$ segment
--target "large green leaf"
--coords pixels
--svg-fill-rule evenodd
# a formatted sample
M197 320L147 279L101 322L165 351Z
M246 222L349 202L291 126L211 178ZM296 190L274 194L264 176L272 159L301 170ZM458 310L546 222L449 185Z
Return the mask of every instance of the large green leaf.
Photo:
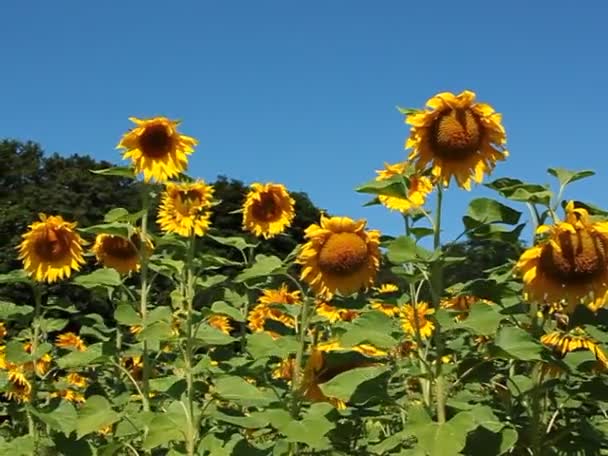
M261 407L266 406L277 399L272 392L266 390L262 390L244 380L243 378L236 376L223 376L215 379L215 391L216 395L225 400L232 401L244 407L251 407L256 406Z
M88 346L85 351L73 351L57 360L57 365L63 369L70 369L83 367L87 367L102 361L104 358L102 351L103 344L99 343Z
M135 178L135 174L134 169L130 167L126 167L114 166L114 167L96 170L90 170L91 173L96 174L107 176L116 176L130 178Z
M58 404L56 408L48 411L39 411L32 407L29 407L29 411L50 427L63 433L68 437L76 428L76 424L78 420L78 415L74 406L69 402L61 400Z
M15 439L5 442L0 441L0 454L4 453L2 454L13 456L31 456L35 454L35 443L33 437L30 435L26 435L24 436L16 437Z
M538 203L546 205L550 203L553 194L548 186L526 183L520 180L511 178L499 178L499 179L483 185L496 191L506 198L511 200L523 202Z
M559 180L560 186L564 187L570 183L595 175L595 171L591 170L581 170L579 171L569 170L562 168L548 168L547 172L555 177Z
M521 360L537 360L542 359L540 355L544 347L538 343L529 333L517 327L507 326L500 329L495 340L495 345L507 353L510 357Z
M275 357L284 359L297 351L299 344L295 337L287 336L282 336L275 340L268 334L263 332L247 335L247 351L251 354L254 359L260 359L268 357Z
M340 399L344 401L348 401L354 395L356 391L362 384L376 379L388 371L388 366L371 366L365 367L355 368L339 374L328 381L319 385L321 390L326 396Z
M384 314L379 312L374 311L364 313L357 318L349 327L349 328L340 338L341 345L345 347L350 347L366 343L382 349L387 349L396 346L397 342L390 334L393 330L394 323L392 319Z
M468 412L460 412L454 416L448 421L442 424L431 422L419 427L415 428L415 435L420 446L426 451L429 456L446 456L459 455L466 443L467 434L478 426L473 415Z
M72 281L76 284L87 288L104 287L116 287L121 285L121 281L119 273L115 269L107 268L101 268L103 269L98 269L89 274L81 275L76 276Z
M413 238L406 236L400 236L387 244L388 251L387 256L391 263L398 264L418 261L423 260L429 260L432 256L432 252L431 252L416 244L416 242Z
M114 313L114 317L118 323L129 326L134 326L141 325L141 318L135 310L131 304L121 303L117 307Z
M458 325L467 329L477 335L490 336L495 335L500 323L505 316L500 314L498 306L481 302L479 302L472 304L470 311L469 316Z
M404 175L396 175L388 179L379 181L377 180L371 180L356 188L356 191L360 193L364 193L389 196L403 198L406 196L407 181Z
M518 223L521 215L521 213L493 199L487 198L476 198L470 202L467 213L463 218L463 223L466 229L474 235L488 237L501 238L500 234L511 233L511 231L499 226L488 226L497 223L509 225L514 225ZM518 236L523 226L516 228L515 234Z
M324 415L314 409L320 408L323 411L327 411L328 404L314 404L303 419L298 421L291 419L287 420L284 424L277 428L281 433L285 435L288 441L304 443L315 450L324 450L330 448L331 444L326 434L334 428L335 424L328 420Z
M24 305L18 305L14 303L0 300L0 320L7 320L11 319L16 316L21 320L23 320L23 316L32 313L34 309L32 306Z
M133 226L127 223L115 221L114 222L95 225L84 228L80 228L79 231L90 234L108 234L121 237L126 239L130 239L133 234L134 230Z
M255 258L255 263L250 267L241 272L234 280L237 282L243 282L255 278L266 277L278 271L282 266L282 262L277 256L267 256L259 253Z
M218 329L214 327L212 327L205 323L202 323L196 332L195 337L198 341L206 345L226 345L232 343L237 339L229 335L224 333Z
M182 420L177 417L174 413L169 412L167 413L159 413L150 421L144 442L142 446L146 450L150 450L157 447L167 445L172 441L180 441L184 440L184 433L187 428L182 425Z
M244 322L245 319L241 312L229 304L224 301L217 301L212 304L211 311L216 314L221 314L225 315L238 322Z
M240 237L225 237L210 235L209 234L205 237L215 241L223 245L230 246L238 249L242 251L246 250L248 248L255 248L259 243L251 243L247 242L244 238Z
M6 284L23 283L30 283L31 280L25 271L21 269L16 269L4 274L0 274L0 285Z
M112 424L119 420L119 414L114 411L107 399L101 396L95 395L89 397L81 408L78 415L78 420L76 426L76 431L79 438L85 435L98 431L104 427Z

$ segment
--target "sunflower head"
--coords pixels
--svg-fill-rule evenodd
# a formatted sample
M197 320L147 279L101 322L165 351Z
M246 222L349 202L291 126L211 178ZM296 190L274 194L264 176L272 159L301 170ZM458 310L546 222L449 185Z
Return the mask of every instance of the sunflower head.
M277 289L264 289L261 296L258 299L257 305L249 312L248 319L248 325L251 330L255 332L260 332L265 331L275 338L279 336L275 331L266 331L266 321L272 321L278 322L288 328L294 328L295 324L294 317L273 306L273 304L280 304L289 305L301 303L301 295L299 291L289 291L287 284L283 284Z
M381 204L391 210L407 213L414 209L423 206L429 193L433 190L433 185L431 181L428 177L415 174L407 177L407 188L406 195L403 197L384 195L379 195L378 198ZM385 168L375 172L378 174L375 181L381 181L389 179L395 176L404 174L407 166L405 162L392 164L385 163Z
M230 318L224 315L214 314L209 317L207 322L211 326L217 329L226 334L229 334L232 329Z
M378 286L380 287L375 287L374 290L379 294L388 294L395 293L399 291L399 287L396 285L392 283L385 283Z
M167 183L161 198L161 203L157 220L162 230L171 233L175 233L181 236L188 237L194 234L198 236L204 236L209 229L211 213L210 209L213 203L213 187L201 180L190 183Z
M501 117L490 105L476 102L474 92L464 91L458 95L448 92L440 93L427 100L428 110L419 111L407 115L406 122L411 125L411 131L405 147L413 149L408 158L413 161L417 169L422 170L431 167L432 174L447 187L453 176L460 187L470 190L472 181L479 183L483 180L484 174L490 174L497 161L504 160L509 154L504 148L506 136Z
M351 309L341 308L333 306L329 304L322 300L318 300L315 307L316 314L326 319L331 323L335 323L337 321L346 321L348 322L353 320L359 316L359 312L355 310Z
M376 230L365 230L365 220L354 221L347 217L334 217L328 218L322 215L320 225L314 224L306 229L305 236L309 241L300 248L297 262L302 265L301 278L310 285L316 293L328 299L336 292L346 295L351 294L372 285L380 265L380 257L379 244L380 232Z
M429 339L433 333L435 327L434 322L427 317L434 314L435 310L429 307L428 303L419 301L415 307L410 304L403 306L401 310L401 324L404 332L414 337L419 332L421 339Z
M585 209L575 209L573 203L566 205L566 216L564 221L551 226L541 225L536 233L546 235L538 244L526 250L521 256L516 265L516 270L522 278L527 299L541 303L567 302L567 311L572 312L578 303L586 303L592 310L596 310L604 304L608 290L608 222L593 222Z
M440 305L442 308L459 312L456 318L458 320L463 320L468 317L469 311L472 305L478 302L482 302L487 304L491 304L490 300L483 299L475 296L469 295L458 295L445 299L441 300Z
M102 233L97 235L92 250L96 257L97 261L105 267L113 268L122 274L127 274L131 272L138 271L140 267L140 261L141 255L149 256L154 248L152 241L148 239L143 244L140 234L136 232L128 239L120 236Z
M40 213L40 221L35 222L29 226L29 231L22 235L23 240L19 246L19 257L23 262L25 271L37 281L50 283L69 277L74 270L79 270L85 262L83 255L83 247L85 243L75 230L76 223L67 222L60 216L47 216Z
M73 350L82 351L86 351L87 347L83 340L76 334L72 332L67 332L57 336L55 344L58 347Z
M268 183L264 184L258 183L253 183L246 197L243 207L243 229L248 231L259 237L263 237L267 239L271 238L285 231L291 224L295 216L294 206L295 202L291 197L284 186L280 184Z
M179 122L163 117L156 117L148 119L139 119L131 116L130 120L136 124L135 128L126 133L118 144L118 148L124 149L123 158L132 160L136 173L143 173L146 182L153 179L159 182L163 182L176 176L187 168L187 156L192 153L197 142L194 138L181 134L177 130Z

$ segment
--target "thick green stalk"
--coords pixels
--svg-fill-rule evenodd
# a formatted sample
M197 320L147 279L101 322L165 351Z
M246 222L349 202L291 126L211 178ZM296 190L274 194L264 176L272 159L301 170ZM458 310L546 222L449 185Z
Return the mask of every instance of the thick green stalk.
M140 302L140 313L142 330L145 330L147 325L147 307L149 286L148 283L148 253L146 247L147 236L148 202L148 196L144 188L144 208L141 225L141 237L140 258L141 268L140 273L141 279ZM149 399L150 360L147 342L144 339L142 357L143 361L142 384L142 390L144 395L143 404L144 411L150 411Z
M299 320L298 329L299 343L293 368L292 383L292 402L291 413L293 418L297 419L299 415L300 403L298 392L301 386L301 373L303 368L302 364L306 343L306 334L308 330L309 308L310 298L304 298L302 304Z
M39 284L34 284L33 288L34 298L34 314L32 322L33 332L31 342L31 350L33 369L33 373L31 381L30 402L29 406L35 407L37 395L37 374L36 361L33 357L37 351L40 334L40 319L42 304L42 292ZM37 451L38 445L38 432L36 424L31 413L28 408L26 413L28 421L28 431L33 441L35 451Z
M187 454L191 456L195 455L198 430L198 425L194 415L195 404L194 379L194 375L193 371L194 365L194 349L193 326L194 311L193 308L195 292L194 256L195 244L195 234L190 237L187 259L186 280L186 309L187 313L186 332L186 344L185 357L187 392L187 399L188 403L187 407L188 421L190 428L188 431L187 448Z

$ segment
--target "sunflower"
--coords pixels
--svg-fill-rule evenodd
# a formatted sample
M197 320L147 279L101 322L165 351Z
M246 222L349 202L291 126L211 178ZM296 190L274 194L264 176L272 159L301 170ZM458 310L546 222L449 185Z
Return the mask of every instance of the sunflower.
M68 402L77 403L85 403L85 398L83 394L79 392L75 391L71 389L63 389L54 392L50 394L50 397L57 397L62 398Z
M79 336L72 332L67 332L57 336L55 344L57 347L74 350L81 351L86 351L87 347L83 340Z
M21 384L10 382L8 389L4 392L4 396L9 400L14 401L18 403L27 403L31 401L31 396L32 388L29 382Z
M102 233L97 235L92 250L96 257L97 261L105 267L113 268L123 275L134 271L138 271L140 267L140 263L142 243L140 233L134 233L129 240L120 236ZM146 251L144 252L146 256L150 255L154 247L150 239L147 239L145 245Z
M318 301L316 305L316 314L327 319L330 323L334 323L339 320L348 322L353 320L359 316L359 312L355 310L335 307L327 303L322 301Z
M374 288L375 291L380 294L387 294L394 293L399 291L399 287L397 285L390 283L386 283Z
M180 122L163 117L156 117L149 119L139 119L134 116L128 119L135 123L136 127L126 133L118 144L117 148L124 149L123 158L132 160L136 174L143 172L146 183L152 179L163 182L176 176L187 168L187 155L191 154L198 141L191 137L178 133L177 128Z
M25 369L29 371L33 371L35 366L36 375L43 375L47 373L50 367L52 361L52 357L49 353L45 353L34 362L27 363L23 365ZM31 342L26 342L23 346L25 352L29 354L33 353L32 352L33 346Z
M29 225L29 231L22 235L23 240L19 246L19 259L23 260L24 268L28 274L33 276L36 281L50 283L69 277L73 270L79 270L85 262L83 255L83 247L85 243L75 230L76 223L67 222L60 216L48 216L40 214L40 220Z
M87 378L77 373L69 373L66 377L65 381L71 385L81 388L83 388L87 387L88 383L88 382Z
M430 110L419 111L407 115L406 122L412 126L405 148L413 149L408 158L413 161L417 170L425 170L430 164L433 174L444 186L448 185L453 176L460 187L470 190L472 181L479 183L483 180L484 174L490 174L498 161L504 160L509 154L504 148L506 141L506 134L501 122L501 116L490 105L475 102L475 92L464 91L458 95L448 92L439 93L428 100L426 104Z
M271 320L279 322L289 328L295 328L295 321L294 317L273 306L273 304L282 304L286 305L299 304L301 301L301 295L299 291L289 291L287 284L283 284L277 289L264 289L261 296L258 298L257 305L249 312L248 319L248 325L251 330L255 332L260 332L265 331L265 325L267 320ZM279 335L272 331L267 331L275 338Z
M401 312L401 322L403 330L407 333L415 337L418 331L419 331L421 339L426 339L431 337L435 327L433 321L427 318L427 316L434 314L435 310L429 307L428 303L419 301L415 308L409 304L402 307Z
M320 225L313 224L306 229L305 234L308 242L301 247L297 260L302 266L301 279L308 283L316 293L330 299L334 292L339 292L345 295L351 294L372 285L380 265L380 257L379 244L380 232L376 230L365 231L366 220L354 221L347 217L334 217L328 218L322 215Z
M384 302L377 300L372 300L371 303L371 308L384 314L390 317L395 317L399 315L402 310L396 305Z
M597 360L602 364L604 368L608 367L608 358L601 348L598 342L585 333L583 329L579 328L575 328L568 332L554 331L544 335L540 339L541 343L550 348L558 355L563 356L570 352L582 350L587 350L594 354Z
M528 300L542 304L564 301L567 305L567 311L572 312L578 303L587 303L592 310L596 310L604 304L605 296L608 291L608 222L593 222L585 209L579 208L575 209L573 202L569 202L565 208L566 215L565 220L552 226L542 225L537 230L537 234L547 234L546 238L523 253L516 265L516 269L523 279L524 291Z
M295 360L293 357L289 357L279 362L273 370L271 376L274 379L281 379L291 381L293 374Z
M159 209L157 221L163 231L189 237L194 233L198 236L204 236L209 228L213 193L215 189L201 180L190 183L167 183L161 198L161 204Z
M222 315L216 314L210 316L207 321L210 326L215 328L219 330L225 334L229 334L232 329L229 317Z
M269 183L263 184L254 182L251 186L243 205L243 229L248 231L259 237L263 237L269 239L283 232L286 228L290 226L295 216L294 206L296 202L290 196L285 187L280 184Z
M7 334L6 328L4 322L0 322L0 340L5 338Z
M407 191L405 197L392 196L386 195L379 195L378 199L380 203L389 209L405 213L424 205L427 195L433 190L433 184L429 178L424 176L413 175L408 177ZM377 171L376 181L381 181L389 179L394 176L404 174L406 167L406 162L391 164L385 163L385 169Z

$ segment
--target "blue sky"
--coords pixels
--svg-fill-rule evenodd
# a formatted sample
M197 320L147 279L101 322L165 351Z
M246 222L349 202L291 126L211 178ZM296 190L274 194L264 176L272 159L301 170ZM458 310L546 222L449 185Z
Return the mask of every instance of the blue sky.
M212 181L219 173L246 181L280 181L293 190L306 191L317 205L337 215L368 218L370 226L395 235L403 229L399 215L378 208L361 207L369 197L355 193L353 188L373 177L384 161L393 162L405 159L404 142L409 131L395 105L419 107L436 92L470 89L503 113L511 157L497 167L493 177L512 176L539 183L552 182L545 169L549 166L596 169L598 176L573 185L567 195L607 207L605 184L607 177L608 29L605 25L608 3L598 0L577 3L540 0L434 2L341 0L281 1L104 1L63 0L59 2L3 2L0 6L3 69L0 78L0 137L37 140L48 152L92 154L95 158L121 162L114 145L130 126L128 116L146 117L160 114L183 119L182 131L201 140L190 162L190 174ZM444 224L447 239L460 233L462 215L471 198L492 195L480 187L469 193L451 187L447 193Z

